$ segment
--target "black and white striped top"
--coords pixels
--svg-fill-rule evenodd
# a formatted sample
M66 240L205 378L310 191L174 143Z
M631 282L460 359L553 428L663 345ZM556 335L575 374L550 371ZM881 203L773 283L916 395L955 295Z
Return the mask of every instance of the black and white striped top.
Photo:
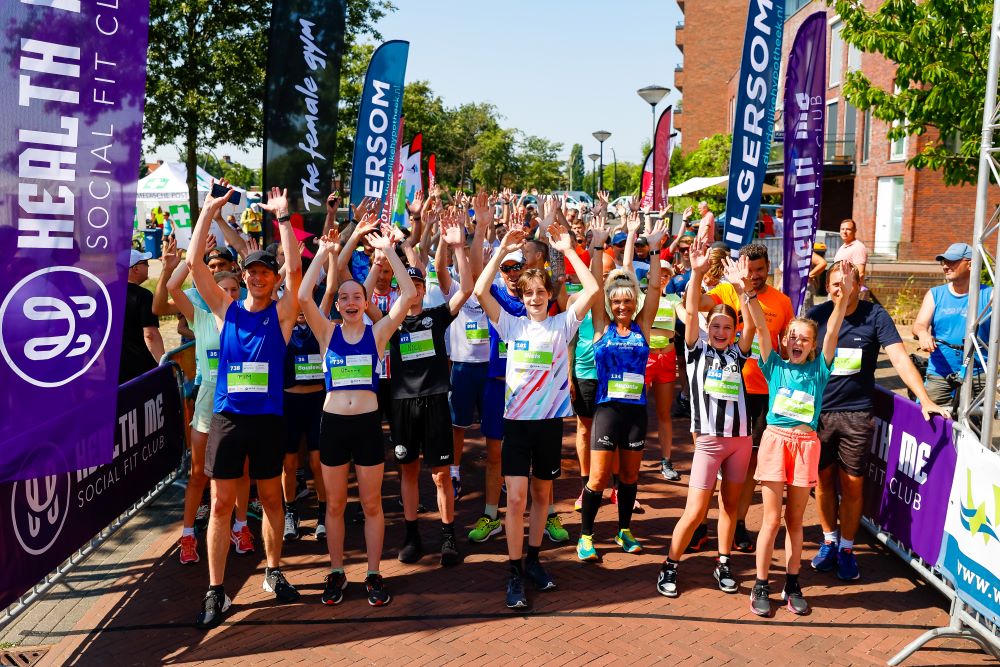
M716 350L703 339L687 349L686 368L690 386L691 422L691 431L703 435L722 437L750 436L751 429L742 374L742 370L747 358L735 343L722 351Z

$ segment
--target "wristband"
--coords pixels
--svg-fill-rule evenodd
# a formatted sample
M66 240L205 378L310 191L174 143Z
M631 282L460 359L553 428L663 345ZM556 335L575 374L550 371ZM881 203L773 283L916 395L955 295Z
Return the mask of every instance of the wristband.
M605 250L606 248L606 246L605 245L601 245L599 246L595 245L590 247L594 250Z
M277 222L280 223L288 222L290 220L290 216L289 214L285 214L285 215L277 217Z
M752 299L756 299L758 297L757 296L756 292L752 293L753 294L744 293L745 301L747 302Z

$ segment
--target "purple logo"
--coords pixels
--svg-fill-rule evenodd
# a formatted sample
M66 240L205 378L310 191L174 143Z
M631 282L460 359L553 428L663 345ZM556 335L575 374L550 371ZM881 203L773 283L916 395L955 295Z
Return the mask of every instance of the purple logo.
M95 275L77 267L61 266L41 269L25 277L15 285L0 306L0 353L21 378L35 386L50 388L64 385L84 374L100 356L110 334L111 318L111 301L106 287Z
M11 509L11 520L19 543L26 552L33 555L39 555L45 552L57 541L68 514L70 498L71 472L54 475L17 482L12 486Z

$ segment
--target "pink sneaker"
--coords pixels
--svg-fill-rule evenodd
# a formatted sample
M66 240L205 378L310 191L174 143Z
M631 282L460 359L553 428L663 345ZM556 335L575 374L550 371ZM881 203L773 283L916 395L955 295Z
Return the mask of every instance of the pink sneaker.
M574 507L574 511L580 512L582 508L583 491L581 490L579 497L575 500Z
M197 538L191 534L190 536L182 536L179 542L180 549L179 558L181 564L185 565L199 562L200 558L197 552Z
M253 538L248 526L244 526L240 531L231 531L231 540L237 554L244 554L254 551L254 543Z

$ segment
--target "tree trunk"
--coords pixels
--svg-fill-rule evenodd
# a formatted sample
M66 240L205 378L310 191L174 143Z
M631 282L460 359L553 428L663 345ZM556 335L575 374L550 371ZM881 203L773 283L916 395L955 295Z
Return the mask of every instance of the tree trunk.
M199 203L197 187L197 128L192 119L188 119L186 135L185 154L185 163L187 171L186 178L188 189L192 231L195 223L199 215Z

